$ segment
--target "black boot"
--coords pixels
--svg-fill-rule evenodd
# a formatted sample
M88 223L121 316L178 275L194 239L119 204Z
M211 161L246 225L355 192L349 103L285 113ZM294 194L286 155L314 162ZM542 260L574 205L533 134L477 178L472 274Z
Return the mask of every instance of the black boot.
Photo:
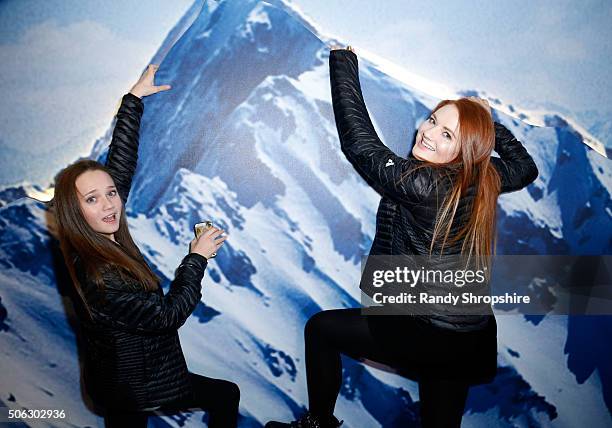
M325 423L321 421L316 417L309 412L307 412L298 420L294 421L290 423L284 423L273 421L267 422L264 428L336 428L342 425L343 421L339 421L333 415L331 421Z

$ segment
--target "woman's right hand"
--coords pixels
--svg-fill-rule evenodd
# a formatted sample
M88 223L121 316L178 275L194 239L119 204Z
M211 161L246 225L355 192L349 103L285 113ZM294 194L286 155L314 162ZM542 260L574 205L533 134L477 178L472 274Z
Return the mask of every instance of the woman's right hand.
M130 93L142 99L143 97L163 91L171 89L171 85L162 85L156 86L154 83L155 73L159 70L159 65L154 64L150 64L145 71L141 76L136 84L130 89Z
M208 259L212 257L219 249L227 238L227 235L219 237L224 231L215 227L212 227L197 238L193 239L190 244L190 253L196 253L201 255Z

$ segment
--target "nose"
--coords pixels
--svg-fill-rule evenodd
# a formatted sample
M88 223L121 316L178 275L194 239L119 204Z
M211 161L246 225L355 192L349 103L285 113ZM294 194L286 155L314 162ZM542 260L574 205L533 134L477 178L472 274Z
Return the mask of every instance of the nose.
M104 210L111 209L114 207L112 200L108 196L104 198L104 202L103 207Z

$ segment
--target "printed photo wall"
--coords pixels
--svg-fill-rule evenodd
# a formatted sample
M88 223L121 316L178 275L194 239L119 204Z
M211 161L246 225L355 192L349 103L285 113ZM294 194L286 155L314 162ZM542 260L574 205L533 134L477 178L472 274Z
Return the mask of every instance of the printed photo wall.
M195 223L209 219L227 231L229 239L205 272L202 300L179 334L190 371L232 380L242 388L240 427L261 427L268 419L291 420L307 406L302 327L310 316L323 309L360 307L359 277L361 257L371 248L380 196L361 179L341 153L330 100L328 46L347 42L328 38L289 4L282 1L197 1L173 27L150 62L161 64L155 81L173 86L170 91L147 97L140 135L139 163L127 208L130 230L143 254L167 287L191 240ZM70 286L45 203L34 200L50 195L51 183L37 181L28 173L39 168L40 160L3 148L3 165L22 168L24 179L4 184L0 193L0 405L12 409L64 409L66 418L24 421L31 426L103 426L80 382L81 362L78 329L68 291ZM603 427L612 425L612 345L609 339L612 320L609 316L503 315L498 316L498 375L492 383L471 388L463 422L465 427ZM557 255L603 255L612 253L611 161L583 128L573 125L559 112L534 113L490 97L495 119L510 129L534 158L541 174L528 188L498 198L498 252L502 254ZM390 370L346 359L343 384L336 410L347 428L418 426L418 385ZM360 79L370 115L383 141L398 154L408 155L416 128L441 98L378 59L360 54ZM113 122L95 140L71 141L90 157L104 162ZM204 412L187 412L179 416L158 416L154 426L201 426ZM480 95L477 89L447 95L453 97ZM64 166L76 160L76 156L62 159Z

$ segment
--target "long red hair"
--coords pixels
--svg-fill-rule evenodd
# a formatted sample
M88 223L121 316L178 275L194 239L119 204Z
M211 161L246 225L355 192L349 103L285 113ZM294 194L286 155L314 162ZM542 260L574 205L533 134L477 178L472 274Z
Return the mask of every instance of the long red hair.
M461 254L467 257L468 262L474 256L477 266L488 266L496 245L496 215L497 199L500 193L501 184L499 174L490 161L491 154L495 145L495 131L491 115L479 104L466 98L455 100L443 100L433 109L432 113L447 105L452 104L458 109L459 119L458 143L460 147L458 155L450 162L441 164L424 161L419 167L431 167L442 173L438 176L449 178L451 184L438 211L430 248L430 255L434 250L434 246L441 255L446 247L462 241ZM459 227L456 233L450 234L461 197L465 195L470 186L474 186L475 193L471 208L471 213L467 222Z

